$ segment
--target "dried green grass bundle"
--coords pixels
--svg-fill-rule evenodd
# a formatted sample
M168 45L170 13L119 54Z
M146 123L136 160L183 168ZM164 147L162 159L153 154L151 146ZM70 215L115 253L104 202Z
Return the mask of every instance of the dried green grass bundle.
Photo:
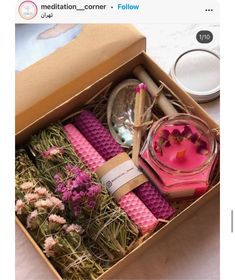
M19 150L16 154L16 181L15 190L16 198L16 211L17 215L21 221L28 229L30 233L45 253L51 260L54 265L64 278L69 279L95 279L104 272L101 266L97 263L84 245L82 235L83 230L81 226L73 224L69 224L66 220L63 202L50 192L47 187L43 182L37 169L33 164L24 150Z
M138 230L134 224L130 221L128 217L116 204L113 199L108 193L106 189L102 187L102 190L96 200L96 204L93 210L90 210L83 206L81 212L77 217L68 207L70 219L77 222L82 225L86 232L87 236L93 239L98 246L100 251L99 255L105 252L107 262L114 262L128 253L133 247L138 238ZM79 167L80 169L89 173L91 178L94 183L99 184L99 181L95 173L92 173L86 169L85 165L80 161L72 147L68 141L64 132L62 125L57 123L48 127L32 137L29 147L32 153L35 158L36 164L46 182L48 182L52 191L56 191L56 183L55 178L59 173L65 184L69 179L68 169L68 165L75 167ZM53 156L51 153L53 150Z

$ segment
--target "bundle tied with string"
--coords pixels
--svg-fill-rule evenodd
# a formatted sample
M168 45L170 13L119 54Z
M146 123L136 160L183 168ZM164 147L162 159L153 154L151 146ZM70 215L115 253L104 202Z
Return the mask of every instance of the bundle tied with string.
M66 209L70 219L79 222L83 227L86 233L94 242L100 254L105 253L107 261L114 262L123 256L132 249L138 237L138 229L129 219L127 215L116 205L113 199L101 185L95 173L89 171L78 157L67 139L61 124L57 123L48 127L32 137L29 147L31 152L35 159L36 164L42 176L50 187L52 191L57 191L65 202ZM76 205L74 209L74 201Z
M123 188L119 189L117 195L117 191L112 193L117 200L118 205L124 210L132 221L136 224L140 231L143 235L151 233L156 227L158 223L158 221L144 204L139 199L131 190L132 185L128 183L128 184L124 186L124 194L123 192ZM82 158L87 167L93 171L97 172L105 167L105 170L107 170L106 162L81 133L79 132L73 124L67 124L64 128L67 136L73 147L78 156ZM107 182L107 184L103 183L108 189L111 182ZM113 174L118 178L118 173L114 172ZM108 162L108 168L110 171L110 162ZM124 154L124 158L129 157ZM123 153L121 156L123 160ZM113 169L111 165L111 170Z
M43 181L38 170L29 158L25 150L21 149L16 152L16 177L15 181L16 209L16 214L38 244L43 249L45 254L52 262L55 267L60 273L63 278L68 279L95 279L104 272L97 259L94 258L84 244L83 235L83 230L81 226L77 224L72 224L68 221L63 202L57 196L51 192Z
M90 143L101 156L107 161L124 152L123 148L115 141L109 132L97 118L91 112L86 110L81 112L75 119L75 125L83 135ZM147 207L153 214L157 219L162 219L166 220L172 216L175 211L171 206L160 193L154 185L150 181L146 181L137 187L133 191L138 197Z
M151 110L154 103L144 112L146 95L147 95L147 86L143 83L142 83L137 86L135 90L136 92L135 104L134 115L134 125L133 127L134 131L133 142L132 159L136 166L139 166L139 159L138 161L140 149L142 141L142 134L143 128L147 126L150 122L145 123L145 117L147 113Z

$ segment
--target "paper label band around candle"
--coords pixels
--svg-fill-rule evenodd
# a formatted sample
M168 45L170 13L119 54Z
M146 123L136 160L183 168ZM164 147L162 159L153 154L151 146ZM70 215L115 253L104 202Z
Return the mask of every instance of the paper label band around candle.
M116 156L108 161L102 166L98 168L96 172L98 175L102 183L115 198L118 202L123 196L142 184L148 181L145 175L138 169L130 158L127 153L121 153Z

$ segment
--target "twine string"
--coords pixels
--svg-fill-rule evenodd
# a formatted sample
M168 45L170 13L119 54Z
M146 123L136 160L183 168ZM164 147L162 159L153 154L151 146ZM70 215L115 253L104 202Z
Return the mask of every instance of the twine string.
M172 104L176 106L177 106L183 110L188 113L190 113L190 110L194 108L193 107L188 105L185 105L173 91L174 90L170 90L172 89L168 87L165 83L160 80L159 79L159 83L162 85L163 85L164 88L168 90L173 97L177 100L177 102L171 101Z

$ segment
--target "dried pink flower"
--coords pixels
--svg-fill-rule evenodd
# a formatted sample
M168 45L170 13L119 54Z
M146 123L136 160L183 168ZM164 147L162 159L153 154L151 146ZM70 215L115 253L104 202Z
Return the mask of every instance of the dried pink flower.
M39 187L35 188L34 192L38 194L40 196L48 196L49 193L48 192L46 188L44 187Z
M38 214L37 210L35 210L29 214L27 218L27 226L28 228L32 227L32 225L35 220L38 216Z
M49 236L51 237L47 237L44 242L44 251L47 256L47 257L51 257L54 256L54 252L55 253L53 249L56 244L57 244L56 240L53 237Z
M61 182L62 178L62 174L61 173L57 173L54 175L54 179L57 184Z
M27 202L28 203L32 203L38 200L39 199L39 195L34 193L28 193L27 195L26 193L24 197Z
M59 199L53 196L50 198L50 200L56 208L60 210L64 210L65 207L64 206L63 202Z
M23 201L20 199L16 201L15 210L17 214L22 214L22 211L25 205Z
M81 234L85 231L83 229L80 225L72 224L70 225L65 229L67 233L74 232Z
M60 154L62 155L64 152L63 148L57 147L52 147L47 150L42 152L42 157L49 160L52 159L53 159L54 156Z
M49 217L49 222L54 222L52 223L60 224L62 225L66 223L66 220L62 217L58 215L54 214L51 214Z
M79 216L84 207L87 210L93 209L97 203L97 196L101 193L102 189L101 185L93 183L90 177L90 175L80 169L79 167L68 164L65 169L69 172L68 178L70 179L65 179L62 184L61 179L58 184L56 181L56 190L60 195L61 200L65 203L69 204L73 211L74 216Z
M23 191L27 191L31 190L34 186L34 183L32 182L25 182L21 184L20 187Z
M36 208L45 208L43 209L48 208L52 208L54 205L51 200L51 198L48 198L44 200L42 199L41 199L35 202L35 204L34 204Z

